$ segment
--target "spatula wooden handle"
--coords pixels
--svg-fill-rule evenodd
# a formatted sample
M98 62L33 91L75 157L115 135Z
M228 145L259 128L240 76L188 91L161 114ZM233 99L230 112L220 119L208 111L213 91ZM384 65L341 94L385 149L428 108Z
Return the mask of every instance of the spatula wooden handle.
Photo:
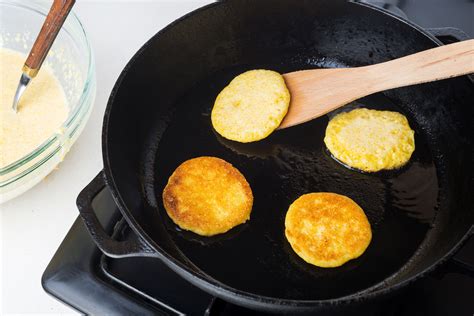
M27 59L25 63L25 66L27 73L30 77L34 77L40 68L64 22L75 2L75 0L54 0L54 1L44 23L38 35Z
M374 79L374 92L400 87L433 81L474 73L474 40L468 40L452 44L445 45L379 64L372 65L367 67Z
M281 123L279 129L285 128L306 122L327 113L364 96L390 89L433 81L474 73L474 39L431 49L397 59L374 65L353 68L317 69L292 72L283 75L291 96L290 106L287 114Z

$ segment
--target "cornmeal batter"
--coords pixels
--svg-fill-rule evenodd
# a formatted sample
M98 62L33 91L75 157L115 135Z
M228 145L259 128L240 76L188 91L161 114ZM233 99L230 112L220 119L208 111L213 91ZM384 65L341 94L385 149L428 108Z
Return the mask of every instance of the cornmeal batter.
M26 58L24 54L7 49L0 48L0 169L16 161L31 152L56 132L67 118L68 110L65 94L62 87L50 68L44 65L25 91L20 102L17 113L13 112L12 105L13 98L21 75L21 70Z

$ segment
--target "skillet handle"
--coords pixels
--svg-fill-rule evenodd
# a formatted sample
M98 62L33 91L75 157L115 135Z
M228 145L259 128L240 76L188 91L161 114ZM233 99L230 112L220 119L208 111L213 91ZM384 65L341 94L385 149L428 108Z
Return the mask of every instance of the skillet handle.
M463 31L457 28L451 27L442 27L438 28L424 28L424 30L435 36L437 38L444 44L449 44L449 43L462 41L470 39L470 37Z
M83 221L93 240L100 250L106 255L113 258L136 257L156 257L156 252L150 247L138 236L133 233L129 240L117 241L113 239L108 235L99 221L92 207L92 202L95 197L106 185L103 171L101 171L81 192L78 197L76 203Z

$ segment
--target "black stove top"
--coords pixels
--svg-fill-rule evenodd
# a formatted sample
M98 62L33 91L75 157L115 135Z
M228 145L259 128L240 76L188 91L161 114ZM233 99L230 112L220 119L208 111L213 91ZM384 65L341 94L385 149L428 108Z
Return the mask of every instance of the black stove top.
M112 259L102 255L91 239L81 219L78 217L45 271L42 281L44 289L49 293L82 313L98 315L217 315L268 315L249 310L227 303L204 292L189 283L174 273L157 258L136 258ZM474 291L474 239L471 239L450 262L427 277L413 284L398 295L379 302L351 308L352 315L374 315L472 315L474 311L474 303L472 299ZM109 191L105 188L94 198L93 207L103 226L118 240L125 239L130 230L114 203ZM347 311L333 313L333 315L347 315Z
M215 298L192 285L177 275L159 260L154 258L136 258L114 259L104 256L92 241L81 219L77 218L73 225L45 271L42 280L43 287L50 294L82 313L100 315L267 315L239 307ZM333 315L470 315L474 315L474 239L472 238L447 264L393 296L380 301L354 307L349 311L335 311ZM473 18L474 3L470 0L395 0L391 1L379 1L380 5L404 17L409 18L425 27L453 25L462 28L474 37ZM118 240L125 238L131 232L113 201L109 191L106 187L94 199L93 208L104 227ZM456 41L464 35L451 28L431 30L444 42Z

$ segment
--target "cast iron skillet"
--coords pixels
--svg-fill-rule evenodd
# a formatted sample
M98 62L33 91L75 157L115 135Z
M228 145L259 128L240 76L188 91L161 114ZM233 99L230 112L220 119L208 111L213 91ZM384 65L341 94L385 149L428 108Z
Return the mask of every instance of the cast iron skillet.
M103 139L104 170L78 197L78 206L90 233L101 250L111 257L147 256L160 258L179 274L202 289L234 303L261 310L284 311L314 310L376 297L406 285L444 261L473 231L473 196L469 189L474 186L473 157L474 118L472 81L465 77L393 90L357 101L341 110L362 106L370 108L395 110L404 113L415 130L416 150L409 164L398 171L367 174L347 169L332 159L323 145L324 131L331 114L299 126L276 132L265 140L251 144L240 144L224 140L213 131L209 114L217 93L237 74L249 69L266 68L282 72L319 67L361 66L399 57L439 45L438 41L415 25L367 5L338 0L316 1L273 0L269 1L228 1L206 6L183 17L159 32L140 49L124 69L110 97L104 120ZM220 236L205 238L178 229L164 212L161 200L162 189L173 170L186 159L203 155L216 156L229 161L245 175L252 188L255 199L250 221ZM319 191L335 192L349 196L363 207L373 228L373 241L361 257L338 268L324 269L308 265L294 254L284 236L284 217L289 205L301 194ZM109 187L123 215L136 234L134 240L114 241L104 232L92 211L90 201L105 184Z

